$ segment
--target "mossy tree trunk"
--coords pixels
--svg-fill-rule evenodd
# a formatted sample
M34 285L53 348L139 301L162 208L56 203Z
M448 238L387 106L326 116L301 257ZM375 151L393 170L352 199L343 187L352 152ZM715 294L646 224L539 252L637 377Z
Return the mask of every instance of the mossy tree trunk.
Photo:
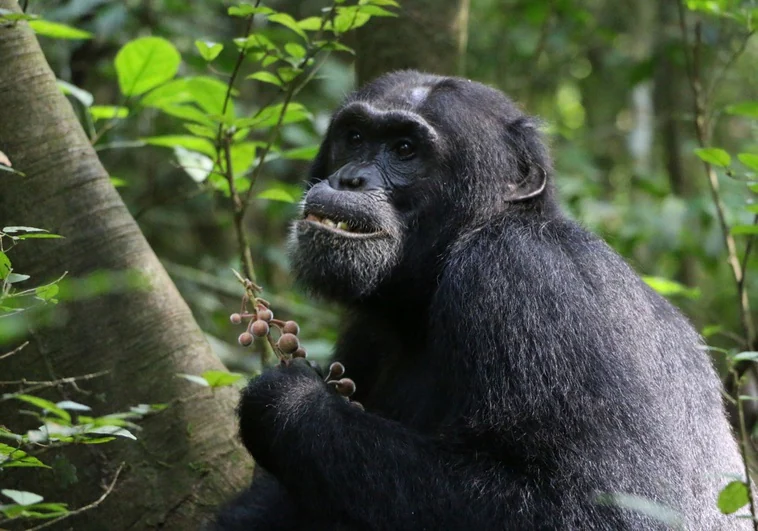
M465 75L465 54L468 32L468 17L470 0L402 0L398 18L375 18L357 32L356 43L357 56L356 67L358 84L361 85L387 72L400 69L414 69L444 75Z
M114 491L99 507L66 520L64 527L80 530L164 529L183 530L197 529L208 511L249 481L252 464L235 437L236 425L233 413L237 392L228 388L213 392L176 377L177 373L199 374L208 369L222 369L191 314L108 178L66 98L62 95L32 31L23 22L13 26L0 26L0 149L26 177L0 172L0 226L21 225L40 227L62 235L66 239L26 242L12 251L13 267L39 281L56 278L66 271L72 279L97 271L139 270L149 278L149 289L60 305L54 312L65 321L59 326L36 329L30 333L30 345L20 353L0 361L1 380L47 380L104 371L109 374L81 385L94 393L83 398L62 388L53 395L87 402L97 415L124 410L141 403L172 403L170 409L142 420L138 441L122 440L101 445L69 448L60 453L76 467L77 483L63 488L52 472L24 473L18 487L43 494L47 500L68 502L73 510L97 499L121 462L125 464ZM0 416L0 424L15 427L29 422L10 414L7 401ZM18 10L16 0L0 0L0 8ZM45 461L55 460L56 452L47 451ZM4 474L3 487L16 480Z

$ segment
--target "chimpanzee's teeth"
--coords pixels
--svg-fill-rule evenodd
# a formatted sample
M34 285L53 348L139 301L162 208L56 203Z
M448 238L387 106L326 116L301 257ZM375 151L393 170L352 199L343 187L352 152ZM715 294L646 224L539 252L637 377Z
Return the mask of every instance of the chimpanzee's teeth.
M348 232L357 232L348 222L344 221L335 221L329 218L322 218L316 215L312 214L308 214L305 218L306 221L310 221L318 223L326 226L332 228Z

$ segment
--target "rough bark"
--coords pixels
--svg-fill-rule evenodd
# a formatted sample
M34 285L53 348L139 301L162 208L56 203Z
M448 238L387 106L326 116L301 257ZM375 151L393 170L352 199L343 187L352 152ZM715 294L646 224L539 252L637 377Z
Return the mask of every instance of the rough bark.
M222 369L187 307L119 197L55 80L33 34L25 23L0 28L0 148L26 177L0 173L0 225L27 225L40 227L65 236L62 240L39 240L13 249L14 267L38 280L55 278L64 272L75 279L100 270L138 269L149 277L149 289L66 304L55 311L64 321L61 326L36 329L30 334L31 346L0 363L3 380L28 379L43 380L107 370L110 374L82 385L95 393L88 397L66 394L67 398L88 402L98 415L127 409L140 403L173 403L169 410L144 419L138 441L125 440L102 445L71 448L62 453L77 469L78 482L66 488L59 486L52 471L38 474L36 484L32 472L23 472L23 487L44 495L47 500L68 502L73 510L97 499L121 462L126 464L113 493L97 508L65 521L62 527L80 530L164 529L195 530L209 510L249 481L252 464L235 438L236 424L232 415L237 393L229 388L213 393L175 376L179 373L198 374L210 369ZM24 420L10 415L5 402L0 423L17 428ZM17 1L0 0L0 8L18 10ZM55 458L55 451L44 453L47 462ZM4 487L12 479L4 474ZM61 388L54 399L67 392Z
M356 41L357 56L356 69L358 83L363 84L389 71L401 69L415 69L443 75L463 75L468 31L468 15L470 0L406 0L401 3L402 9L399 18L375 18L357 32Z

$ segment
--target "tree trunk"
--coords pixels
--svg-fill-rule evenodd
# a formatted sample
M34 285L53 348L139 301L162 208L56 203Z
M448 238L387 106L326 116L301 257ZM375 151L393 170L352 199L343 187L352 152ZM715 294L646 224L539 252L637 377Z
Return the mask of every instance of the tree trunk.
M12 26L0 26L0 148L26 177L0 173L0 225L30 225L61 234L66 239L26 242L12 251L14 267L38 283L67 273L73 279L97 271L141 270L149 279L149 289L63 304L54 313L65 320L61 326L35 329L30 335L31 344L20 353L1 361L2 380L47 380L108 370L108 375L81 385L94 393L83 400L61 388L56 395L87 402L97 415L126 410L138 404L171 403L170 409L142 420L138 441L122 440L101 445L69 447L60 453L76 467L77 482L65 489L51 471L30 474L27 469L17 487L44 494L46 501L64 501L73 509L97 500L121 463L126 464L111 495L97 508L66 520L64 527L85 530L197 529L207 512L249 481L252 463L237 441L233 412L237 392L228 388L213 392L175 376L179 373L199 374L208 369L223 370L185 304L116 192L57 83L27 23ZM15 428L29 423L12 414L5 401L0 423ZM18 11L16 0L0 0L0 8ZM44 460L51 463L58 452L47 451ZM5 474L4 487L18 479Z
M658 37L659 58L655 74L655 113L660 123L660 138L663 149L662 154L673 196L688 200L697 194L695 183L685 170L680 147L684 144L680 121L682 115L686 115L685 109L690 109L691 105L687 98L690 94L680 80L687 78L685 70L671 61L668 48L669 40L665 37L669 26L677 23L676 5L664 3L659 4L657 17L659 28L655 33ZM676 280L688 286L697 286L697 263L695 257L690 254L683 254L680 260ZM690 230L698 228L690 226Z
M468 17L470 0L406 0L401 3L402 8L399 18L373 18L371 23L358 30L356 45L357 52L356 69L358 84L362 85L384 73L401 69L414 69L444 75L464 75L465 55L468 32Z

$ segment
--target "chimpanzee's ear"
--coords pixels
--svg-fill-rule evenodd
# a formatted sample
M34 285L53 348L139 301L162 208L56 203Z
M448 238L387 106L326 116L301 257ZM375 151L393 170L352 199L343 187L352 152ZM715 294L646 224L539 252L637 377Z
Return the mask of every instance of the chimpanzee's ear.
M509 191L505 200L509 202L523 201L541 195L547 187L549 175L549 165L546 148L534 120L527 117L521 117L509 123L506 129L506 140L511 166L507 177L509 181L508 186Z

